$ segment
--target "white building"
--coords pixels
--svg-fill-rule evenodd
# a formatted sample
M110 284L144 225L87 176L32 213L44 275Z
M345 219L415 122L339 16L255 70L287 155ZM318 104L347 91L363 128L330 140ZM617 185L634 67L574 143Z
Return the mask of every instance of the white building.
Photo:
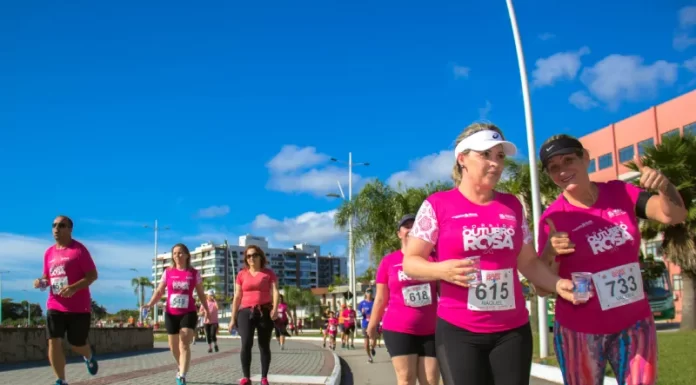
M213 242L204 243L191 250L191 263L193 267L200 271L204 280L215 280L216 284L215 291L221 295L228 296L232 294L237 271L244 267L243 254L246 247L254 244L265 251L268 262L267 267L272 268L278 277L280 287L287 286L294 286L305 288L327 287L332 284L335 276L347 276L347 268L346 257L320 256L320 246L303 243L298 244L289 249L270 248L265 237L249 235L239 236L239 241L237 245L214 244ZM167 252L158 255L153 262L152 283L159 283L164 269L171 265L171 252Z

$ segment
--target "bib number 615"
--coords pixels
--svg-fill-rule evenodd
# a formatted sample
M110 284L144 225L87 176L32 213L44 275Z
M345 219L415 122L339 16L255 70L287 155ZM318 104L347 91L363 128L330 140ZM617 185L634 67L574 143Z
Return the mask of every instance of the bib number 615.
M491 286L486 286L486 283L481 283L476 286L475 293L476 298L481 301L489 299L491 300L495 300L499 299L504 300L508 298L509 296L508 282L505 281L501 283L491 282L488 284Z

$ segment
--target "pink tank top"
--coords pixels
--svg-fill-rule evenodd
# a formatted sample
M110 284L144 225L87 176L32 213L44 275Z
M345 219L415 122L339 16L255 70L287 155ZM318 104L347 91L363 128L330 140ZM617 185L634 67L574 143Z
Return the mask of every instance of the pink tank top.
M196 312L196 305L193 297L193 293L197 284L201 282L201 277L197 270L192 268L182 270L172 267L166 270L164 279L167 281L167 296L166 311L172 315L182 315L191 312Z

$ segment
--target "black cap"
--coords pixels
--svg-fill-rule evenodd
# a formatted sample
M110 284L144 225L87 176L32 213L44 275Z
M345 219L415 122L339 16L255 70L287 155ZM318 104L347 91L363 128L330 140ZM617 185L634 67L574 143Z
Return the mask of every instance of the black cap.
M582 143L577 139L570 137L562 137L549 142L542 146L539 152L539 158L544 168L546 168L550 159L555 156L575 153L584 149Z
M396 228L401 228L406 222L411 221L415 221L415 215L411 214L406 214L408 215L404 215L399 222L398 227Z

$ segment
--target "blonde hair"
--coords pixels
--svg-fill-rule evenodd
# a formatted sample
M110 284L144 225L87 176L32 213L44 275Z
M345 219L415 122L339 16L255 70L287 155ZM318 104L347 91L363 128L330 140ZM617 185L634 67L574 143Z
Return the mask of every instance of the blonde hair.
M496 132L500 134L502 139L505 140L504 135L501 129L492 123L488 122L477 122L470 125L463 130L458 136L455 141L455 147L463 140L468 137L478 132L487 130L491 130ZM462 180L462 166L460 166L458 160L455 160L451 176L455 186L459 186ZM461 153L466 154L471 150L466 150Z

